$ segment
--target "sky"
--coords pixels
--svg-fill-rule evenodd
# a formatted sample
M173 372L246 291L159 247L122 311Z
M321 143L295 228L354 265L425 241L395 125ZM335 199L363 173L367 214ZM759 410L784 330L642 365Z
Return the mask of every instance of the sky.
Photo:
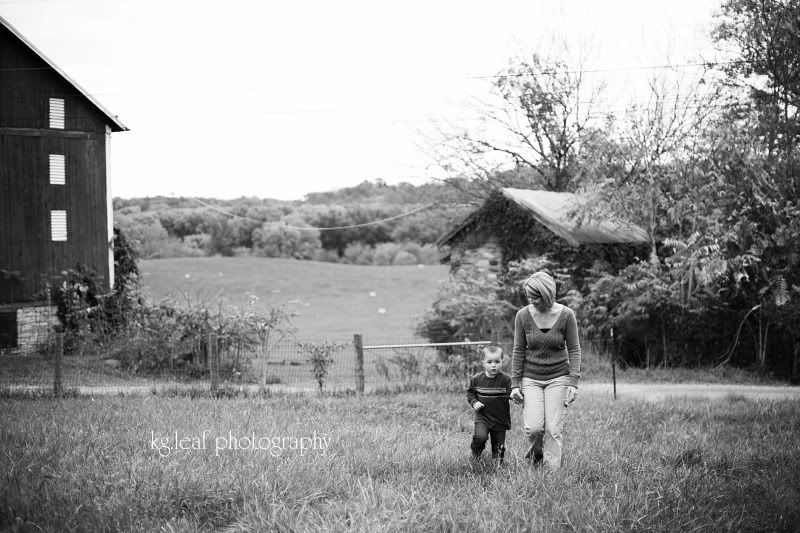
M366 179L418 184L446 176L429 156L438 129L477 124L476 100L485 100L493 77L520 54L550 50L556 40L585 53L578 61L607 86L601 105L617 111L640 96L649 73L658 65L690 65L713 54L709 33L719 8L719 0L587 0L539 1L405 0L401 2L330 0L208 2L200 0L0 0L0 15L131 130L112 134L109 152L111 194L124 198L159 195L234 198L242 195L295 201L310 193L357 185Z

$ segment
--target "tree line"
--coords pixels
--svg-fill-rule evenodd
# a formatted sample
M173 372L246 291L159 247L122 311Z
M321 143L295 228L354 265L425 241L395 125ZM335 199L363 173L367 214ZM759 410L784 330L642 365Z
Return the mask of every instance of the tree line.
M468 198L460 191L444 183L434 183L417 186L407 183L392 185L377 180L329 192L310 193L301 201L284 201L246 197L231 200L155 197L124 199L114 198L114 225L124 232L142 258L197 256L237 256L248 255L363 264L432 264L438 262L438 251L433 243L469 210Z

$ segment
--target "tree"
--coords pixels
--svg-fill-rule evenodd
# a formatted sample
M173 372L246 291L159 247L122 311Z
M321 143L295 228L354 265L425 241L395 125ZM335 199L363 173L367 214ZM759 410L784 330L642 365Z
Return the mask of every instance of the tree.
M298 259L312 259L320 248L319 231L311 228L299 217L288 215L279 223L266 223L260 228L253 231L253 240L254 252L258 255L269 257L286 257Z
M794 346L793 374L798 375L800 311L800 203L798 199L797 145L800 123L797 113L800 106L800 4L793 0L728 0L722 4L722 14L714 35L719 42L734 50L739 56L725 66L729 84L749 90L750 104L731 109L721 130L734 124L735 131L727 131L726 143L718 144L716 151L734 162L723 168L727 178L720 194L733 226L728 243L728 259L731 269L729 301L740 309L741 326L755 320L756 359L760 367L765 367L768 339L788 339ZM780 358L787 350L770 348ZM725 361L730 360L732 347Z
M732 84L749 89L752 103L759 110L761 129L765 137L767 153L781 159L783 172L791 187L791 192L796 195L798 190L798 180L794 155L800 130L797 112L800 105L800 4L795 0L726 0L722 6L722 14L714 35L716 40L734 49L739 56L724 67Z
M330 207L327 212L320 213L313 219L312 224L316 227L330 228L350 225L352 221L345 208L338 205ZM338 257L343 257L346 249L351 240L347 230L332 230L320 232L320 238L321 246L327 250L336 250Z
M608 122L605 135L595 135L586 140L581 166L585 175L583 192L584 202L575 209L579 223L593 217L621 219L647 230L651 245L651 262L658 263L657 243L667 237L675 237L676 227L680 234L686 218L694 208L705 204L704 176L698 176L693 170L696 164L697 144L706 122L712 118L719 105L720 94L716 87L705 84L709 68L691 78L670 72L660 72L649 79L649 98L646 105L630 105L621 124ZM698 230L692 227L684 238Z
M210 217L210 237L207 251L209 255L214 255L231 256L233 248L236 244L235 240L236 236L231 224L232 219L216 213Z
M520 186L557 191L568 191L576 189L578 176L576 164L582 145L582 137L592 124L595 104L602 91L602 86L590 86L581 67L576 68L566 63L567 49L563 48L560 53L547 56L535 53L526 58L517 58L497 76L491 88L492 101L478 110L483 127L481 131L465 130L440 133L442 138L432 149L434 158L440 166L457 177L470 176L483 185L483 196L490 189L507 186Z
M407 242L411 241L423 244L433 244L457 223L469 213L464 207L456 206L437 207L421 211L415 214L396 221L391 233L391 239L395 242Z

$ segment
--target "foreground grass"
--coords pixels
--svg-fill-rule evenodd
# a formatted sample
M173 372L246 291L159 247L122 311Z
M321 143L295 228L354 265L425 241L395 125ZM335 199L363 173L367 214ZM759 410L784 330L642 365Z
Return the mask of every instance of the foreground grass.
M800 402L754 402L736 398L715 402L677 400L653 403L582 397L568 415L566 443L568 453L564 469L552 472L529 466L521 458L524 446L517 407L512 410L515 427L508 435L509 455L505 466L470 466L467 456L472 419L461 394L407 395L354 398L291 396L224 400L156 397L136 398L71 399L62 401L2 400L0 420L0 530L262 531L266 530L405 531L493 530L582 531L794 531L800 526ZM290 447L258 451L216 447L231 434L235 436L327 438L330 446L301 451ZM154 449L153 438L167 438L170 446L185 436L196 445L207 429L206 449Z

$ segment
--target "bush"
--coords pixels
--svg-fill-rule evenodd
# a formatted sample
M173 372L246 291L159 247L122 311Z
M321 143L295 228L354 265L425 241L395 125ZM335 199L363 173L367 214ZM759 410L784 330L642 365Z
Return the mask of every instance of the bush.
M335 362L333 354L348 345L331 341L325 341L320 343L314 342L305 342L299 341L298 345L308 356L308 360L311 365L311 371L315 379L318 383L320 395L322 392L324 383L331 365Z
M443 285L434 304L423 316L417 324L416 330L418 334L432 342L447 342L469 338L473 340L499 340L513 330L513 322L517 307L505 298L503 285L495 274L475 267L465 267L456 272L449 282Z
M308 260L314 258L316 253L321 249L319 231L310 229L298 229L309 225L296 217L286 217L284 221L277 223L267 223L252 232L253 246L253 254L268 257L283 257Z
M154 373L176 371L193 376L202 376L208 372L208 344L210 333L217 336L222 376L239 379L247 369L250 355L264 356L283 338L294 333L289 308L257 306L257 298L253 297L244 308L227 306L207 299L189 300L181 308L168 301L156 306L148 304L140 292L136 253L119 231L115 233L115 286L111 293L101 295L99 279L95 273L82 267L67 271L63 283L51 292L61 326L65 333L65 353L95 349L105 356L118 359L123 367L135 373ZM208 309L219 309L218 314L211 314Z
M183 239L184 249L187 256L193 257L206 256L210 247L211 239L211 235L206 233L200 233L198 234L194 234L186 235Z
M403 244L403 250L413 255L416 259L415 263L431 265L435 264L439 264L439 259L440 253L438 248L436 245L430 244L421 245L415 242L408 242Z
M404 243L381 243L371 247L361 242L354 242L347 245L341 258L334 254L325 255L323 260L330 260L352 264L371 265L402 265L425 264L439 264L439 249L432 245L420 245L414 242Z
M454 353L447 353L442 355L439 362L435 366L436 370L441 376L459 381L460 382L465 382L471 377L483 369L480 356L476 354Z
M400 249L400 245L393 243L379 243L371 251L372 261L371 259L371 264L378 265L389 265L393 264L394 259Z
M371 248L359 242L351 243L346 246L344 254L344 259L346 263L364 265L372 264L372 257Z
M335 263L342 262L342 260L339 256L337 250L329 250L322 248L315 252L313 260L317 261L326 262L331 262Z
M397 253L393 259L392 262L393 265L410 265L417 264L419 261L418 257L411 253L405 250L400 249Z

